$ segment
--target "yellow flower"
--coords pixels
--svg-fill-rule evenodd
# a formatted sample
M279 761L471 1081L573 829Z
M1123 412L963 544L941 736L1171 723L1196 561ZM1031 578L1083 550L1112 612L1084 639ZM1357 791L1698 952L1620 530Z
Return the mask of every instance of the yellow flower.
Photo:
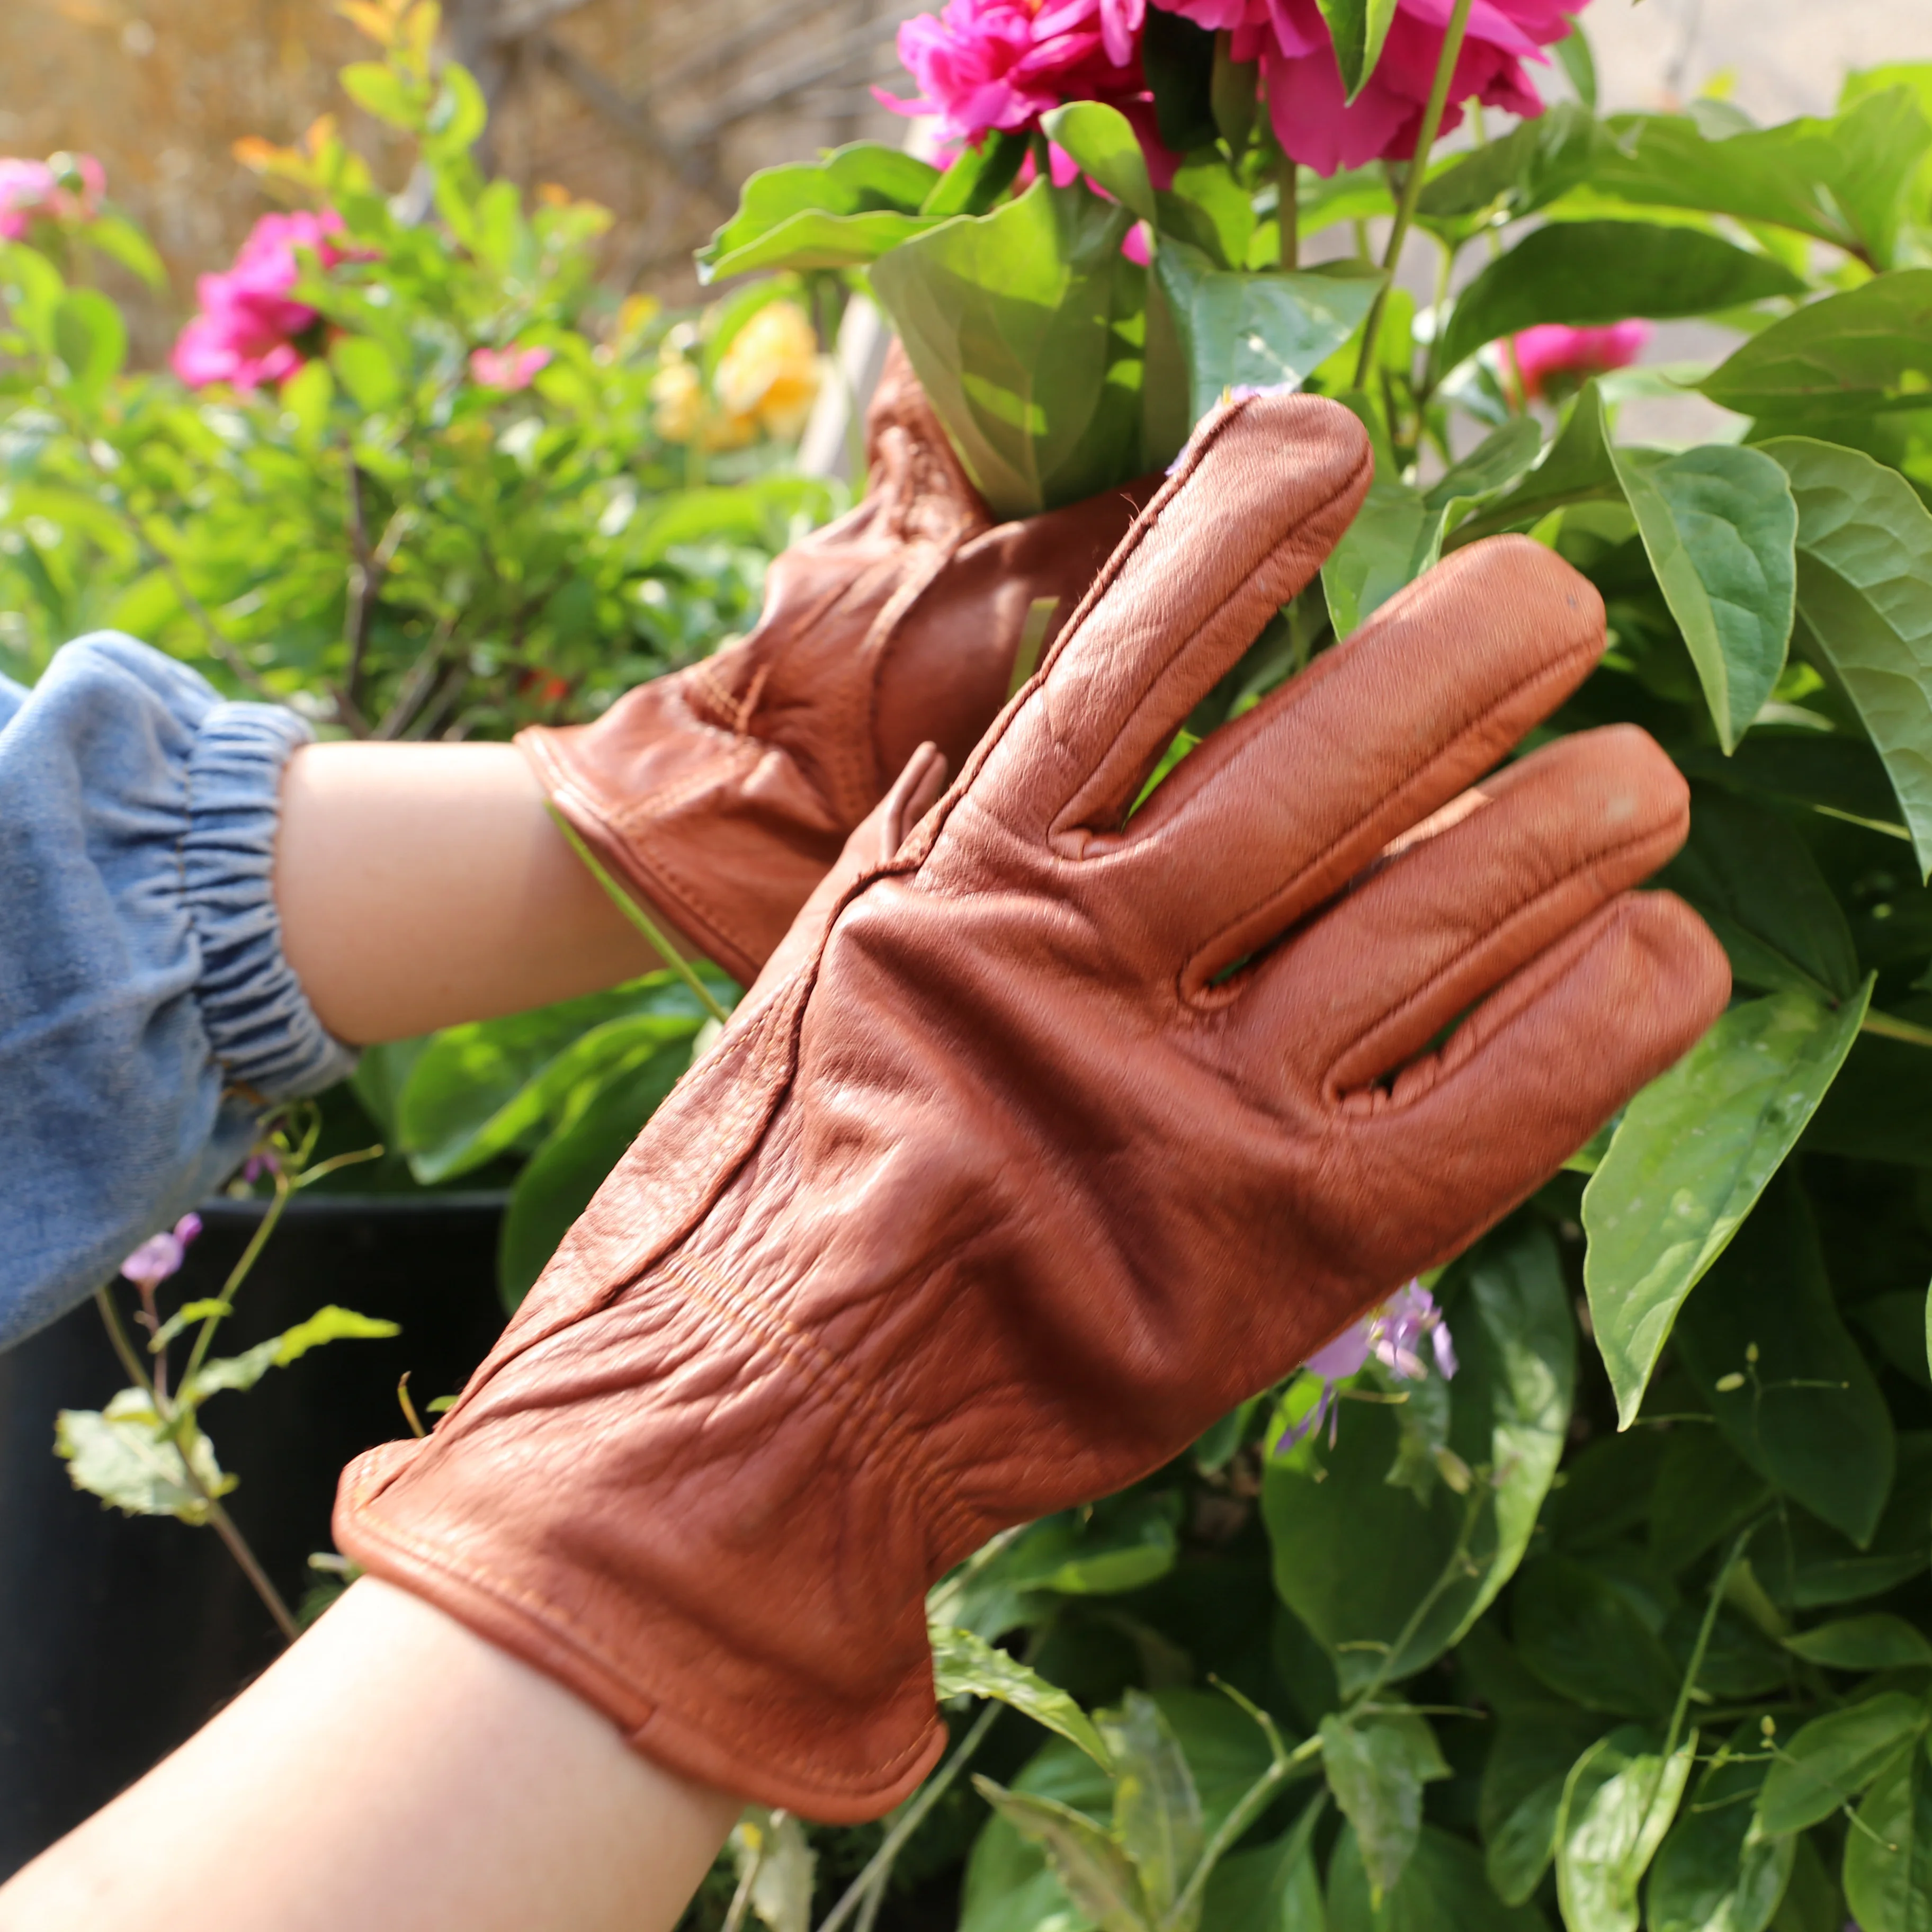
M793 440L802 432L818 392L822 370L816 334L806 312L795 302L778 300L759 309L730 341L717 367L716 386L718 400L729 416L736 418L754 418L767 434L780 440Z
M658 434L669 442L688 442L697 433L703 413L704 400L701 381L696 369L681 360L667 362L652 380L649 392L653 410L653 424Z

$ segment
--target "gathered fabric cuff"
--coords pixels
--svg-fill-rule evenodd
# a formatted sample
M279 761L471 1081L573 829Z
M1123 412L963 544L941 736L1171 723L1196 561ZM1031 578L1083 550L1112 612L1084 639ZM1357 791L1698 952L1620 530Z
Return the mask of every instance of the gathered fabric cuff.
M295 713L266 704L231 702L215 704L200 723L187 766L187 825L179 846L183 896L202 960L194 992L212 1048L229 1082L274 1102L319 1092L352 1072L356 1054L324 1029L284 956L272 878L281 772L290 755L313 735Z

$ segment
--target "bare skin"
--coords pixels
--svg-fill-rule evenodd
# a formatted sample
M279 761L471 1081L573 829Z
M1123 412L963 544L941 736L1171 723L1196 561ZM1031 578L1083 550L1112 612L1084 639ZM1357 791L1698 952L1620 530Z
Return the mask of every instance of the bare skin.
M357 1046L412 1036L460 1022L492 1018L613 986L662 963L584 867L547 812L543 794L520 753L507 744L406 745L342 742L310 746L293 754L284 773L274 880L285 954L323 1024L339 1038Z
M200 1932L669 1932L742 1807L741 1799L680 1779L632 1750L608 1720L561 1688L415 1597L365 1578L257 1682L149 1774L0 1888L0 1932L67 1932L81 1926L191 1924Z

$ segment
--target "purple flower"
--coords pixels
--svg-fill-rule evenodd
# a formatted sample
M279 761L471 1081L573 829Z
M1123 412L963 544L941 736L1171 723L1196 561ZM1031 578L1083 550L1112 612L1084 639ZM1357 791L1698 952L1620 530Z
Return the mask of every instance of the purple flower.
M149 1293L161 1282L178 1272L184 1261L186 1247L202 1232L202 1222L197 1214L190 1213L182 1216L171 1231L159 1233L141 1244L121 1265L120 1274Z
M244 1184L251 1184L264 1174L273 1175L280 1171L280 1159L272 1150L250 1154L243 1168L242 1178Z
M1420 1382L1428 1372L1419 1350L1426 1336L1436 1366L1445 1379L1453 1378L1459 1366L1450 1332L1430 1292L1414 1280L1306 1359L1304 1370L1313 1373L1322 1384L1319 1400L1303 1420L1285 1430L1273 1446L1275 1451L1297 1444L1328 1418L1332 1445L1337 1421L1338 1386L1364 1369L1372 1357L1382 1363L1398 1381Z

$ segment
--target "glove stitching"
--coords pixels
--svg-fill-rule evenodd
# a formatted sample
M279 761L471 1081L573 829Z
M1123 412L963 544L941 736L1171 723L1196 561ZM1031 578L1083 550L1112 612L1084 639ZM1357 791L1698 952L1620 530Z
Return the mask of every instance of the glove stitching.
M1655 840L1660 829L1653 826L1634 832L1614 845L1599 848L1576 863L1439 967L1429 979L1360 1029L1352 1039L1332 1055L1322 1084L1322 1096L1333 1106L1343 1096L1334 1078L1333 1066L1358 1050L1370 1037L1400 1015L1424 1000L1433 989L1454 976L1468 960L1532 918L1539 908L1572 886L1586 872L1612 862L1624 853ZM1518 971L1533 964L1550 947L1546 946L1523 962ZM1567 933L1551 940L1550 946L1558 944ZM1618 895L1612 894L1603 903L1612 904Z

